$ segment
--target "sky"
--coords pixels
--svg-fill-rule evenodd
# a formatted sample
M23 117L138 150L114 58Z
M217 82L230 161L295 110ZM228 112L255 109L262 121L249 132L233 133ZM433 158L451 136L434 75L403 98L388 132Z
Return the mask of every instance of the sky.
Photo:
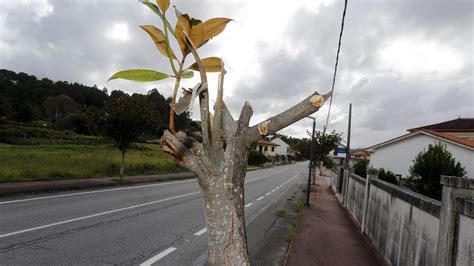
M352 103L351 147L367 147L406 133L406 129L463 117L474 117L473 44L474 31L473 2L469 0L349 0L332 107L327 131L337 130L346 138L349 103ZM222 33L199 49L200 57L218 56L225 61L226 72L223 98L236 118L245 101L249 101L255 112L250 124L255 124L292 106L316 91L322 94L330 91L344 0L312 0L302 1L252 0L244 1L222 0L180 0L171 2L182 12L204 21L214 17L227 17L233 19ZM162 27L160 19L146 7L136 1L113 0L0 0L0 68L32 74L38 77L75 82L110 90L120 89L130 93L144 93L155 87L164 95L169 96L175 82L171 79L149 83L138 83L122 80L106 81L112 74L121 70L139 68L171 73L168 60L157 52L152 40L137 26L151 24ZM303 119L280 132L296 137L306 137L312 125L311 119ZM322 130L326 120L329 101L315 115L317 122L317 130ZM218 76L210 74L210 96L214 99ZM198 81L197 76L184 82L181 86L192 88ZM173 25L177 22L171 7L167 14ZM197 104L191 116L198 118ZM179 55L179 49L174 42L173 49ZM194 62L190 56L187 65Z

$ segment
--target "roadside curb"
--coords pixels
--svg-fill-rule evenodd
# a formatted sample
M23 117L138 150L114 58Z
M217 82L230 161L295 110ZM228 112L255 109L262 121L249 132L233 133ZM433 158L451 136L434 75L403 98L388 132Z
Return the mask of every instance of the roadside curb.
M265 238L254 247L250 252L250 259L252 264L259 265L284 265L290 245L292 241L296 228L291 223L297 223L301 212L296 214L296 210L298 207L298 203L303 194L301 192L304 187L304 184L297 187L297 189L291 197L293 199L289 202L285 202L281 209L286 211L285 215L281 217L276 217L271 226L265 234ZM290 240L286 239L288 235L293 235ZM277 214L273 213L269 214L274 216ZM291 233L290 230L294 230Z
M160 182L174 180L180 180L194 178L194 174L190 172L186 172L182 173L163 174L143 176L125 176L122 184L118 181L119 177L113 177L89 179L78 179L68 180L46 181L21 182L11 183L0 183L0 197L10 196L20 194L31 194L35 193L56 191L73 190L91 188L97 188L114 186L127 185L150 182Z
M61 180L43 181L20 182L8 183L0 183L0 197L11 196L25 194L32 194L44 192L64 191L107 187L129 185L151 182L162 182L166 181L190 179L196 176L190 172L184 172L180 173L161 174L138 176L125 176L122 184L118 181L120 177L106 177L102 178L80 179ZM253 167L246 172L265 169L267 168Z

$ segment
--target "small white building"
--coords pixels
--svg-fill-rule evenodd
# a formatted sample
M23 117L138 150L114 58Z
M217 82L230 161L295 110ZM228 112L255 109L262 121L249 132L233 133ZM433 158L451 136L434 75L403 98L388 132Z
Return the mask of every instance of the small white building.
M370 166L374 168L383 168L392 171L394 174L399 175L403 178L409 176L409 169L417 155L422 151L427 149L430 144L434 144L438 142L445 144L447 148L456 160L460 162L466 171L466 176L470 178L474 178L474 141L466 138L462 138L446 133L424 128L411 129L410 133L381 143L365 149L372 153L370 159Z
M290 146L285 142L281 139L280 138L276 138L272 140L272 142L279 145L275 149L275 154L280 155L282 155L286 157L290 148Z
M259 139L255 144L255 148L254 150L258 152L267 156L274 157L276 154L276 147L280 146L279 145L268 140L264 139Z

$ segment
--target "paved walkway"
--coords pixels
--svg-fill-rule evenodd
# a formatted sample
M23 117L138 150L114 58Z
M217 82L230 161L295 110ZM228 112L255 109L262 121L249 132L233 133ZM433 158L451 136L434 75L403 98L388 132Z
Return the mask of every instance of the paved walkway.
M290 249L286 265L291 266L314 265L327 266L336 266L340 265L349 266L357 266L386 265L383 259L376 255L376 253L368 244L348 214L340 203L323 177L317 177L317 186L313 186L310 198L310 208L304 208L301 219L297 229L294 241Z

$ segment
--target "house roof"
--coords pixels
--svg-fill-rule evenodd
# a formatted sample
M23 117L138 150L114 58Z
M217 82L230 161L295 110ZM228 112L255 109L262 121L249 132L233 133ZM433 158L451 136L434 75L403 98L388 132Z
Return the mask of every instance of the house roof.
M474 141L464 139L447 134L440 132L435 131L426 129L417 129L417 130L395 138L386 141L364 149L365 150L371 150L379 148L404 139L409 138L416 135L422 134L430 136L439 139L470 149L474 149Z
M429 130L440 132L474 132L474 118L460 118L452 120L451 120L435 124L428 125L420 127L409 129L407 131L412 132L424 129Z
M264 145L273 146L279 146L281 145L277 144L265 139L261 139L257 141L256 144Z

